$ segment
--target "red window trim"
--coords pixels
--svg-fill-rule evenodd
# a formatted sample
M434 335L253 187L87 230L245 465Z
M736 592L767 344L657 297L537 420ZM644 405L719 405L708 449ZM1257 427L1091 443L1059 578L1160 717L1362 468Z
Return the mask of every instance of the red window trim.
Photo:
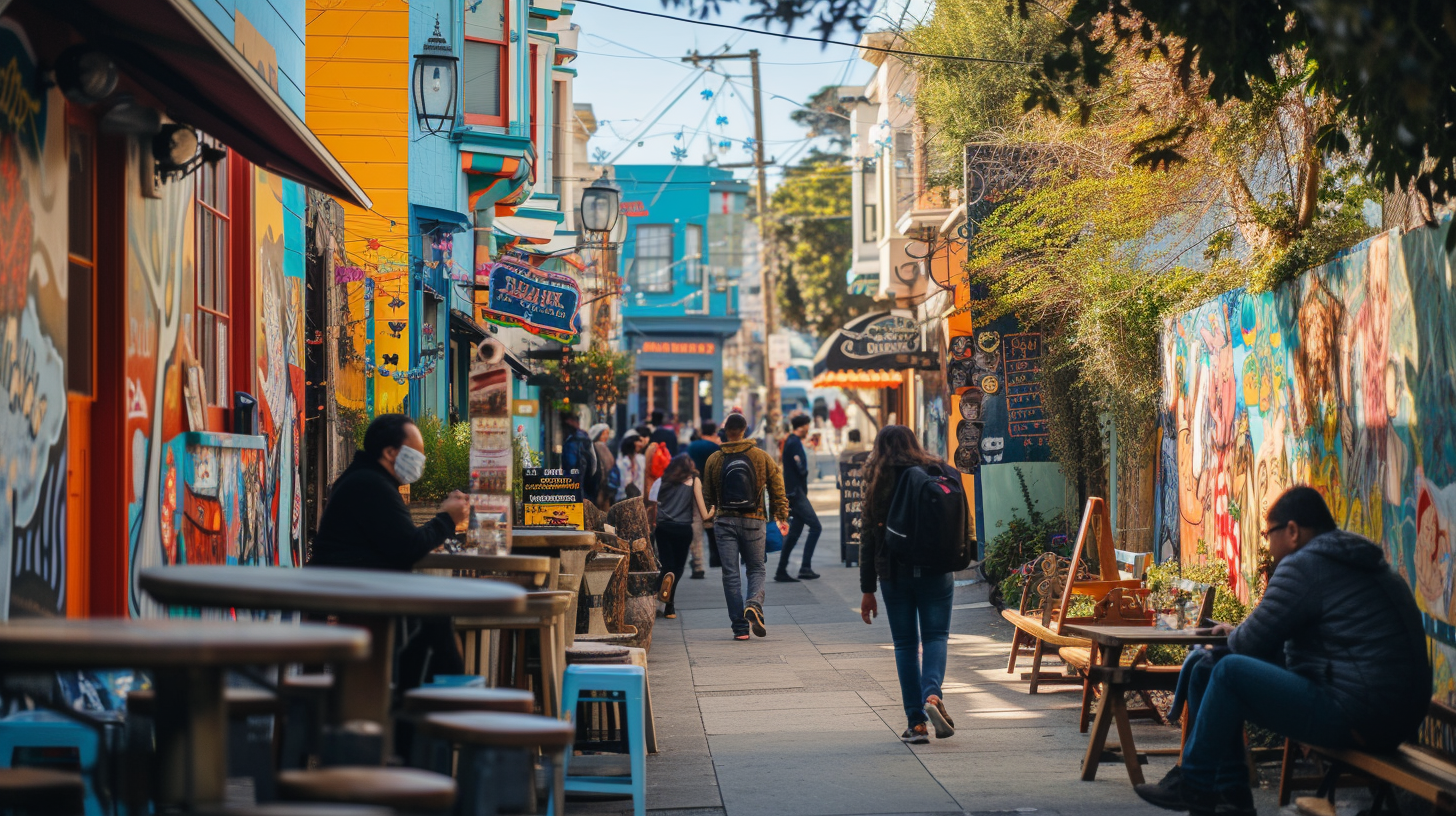
M530 80L529 91L530 95L529 114L529 138L539 160L532 165L533 181L536 168L542 158L537 130L539 105L542 94L540 83L538 64L538 45L533 43L527 48L530 62L529 74Z
M257 364L254 347L255 338L253 288L255 247L253 216L254 166L237 152L229 150L229 207L231 218L230 240L229 323L228 373L231 390L257 395L253 385L253 374ZM233 432L232 399L226 399L222 411L227 429Z
M198 210L203 209L221 221L223 233L221 240L226 248L223 255L223 286L227 289L228 311L223 313L203 305L197 301L201 297L200 286L194 281L193 355L200 358L201 348L197 336L199 323L196 313L210 313L227 325L228 348L224 350L229 358L224 362L228 367L228 387L232 387L235 375L233 370L232 345L235 341L234 322L240 305L232 300L234 289L233 276L238 257L235 244L240 240L233 213L237 198L232 187L236 180L231 168L237 154L228 149L226 211L221 211L204 201L194 191L194 219L198 218ZM216 394L217 402L204 401L208 431L224 432L232 400L228 392ZM202 236L201 224L194 224L194 270L201 271L200 245Z
M509 41L511 28L510 7L510 0L502 0L502 7L505 18L503 26L503 39L498 41L479 37L467 36L462 33L463 40L493 44L501 47L500 84L500 116L463 113L463 93L461 106L464 123L503 127L507 127L510 115L509 77L510 73L510 46ZM461 69L465 62L462 48Z
M90 113L80 106L71 103L66 105L66 121L67 131L66 144L68 170L70 157L69 130L74 128L83 130L89 134L91 146L91 256L90 260L77 257L69 253L69 241L67 247L67 262L87 266L91 272L91 324L93 328L90 338L91 346L87 357L91 362L89 394L85 398L95 401L97 397L98 382L97 373L97 302L100 235L99 218L99 171L97 162L100 151L98 142L99 134L95 120ZM68 397L79 397L83 396L67 388Z

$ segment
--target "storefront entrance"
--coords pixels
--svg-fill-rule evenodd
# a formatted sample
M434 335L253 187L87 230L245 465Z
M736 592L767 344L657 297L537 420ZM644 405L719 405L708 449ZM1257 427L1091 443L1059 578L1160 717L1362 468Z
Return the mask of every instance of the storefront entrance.
M702 421L702 407L706 396L703 392L711 389L711 372L650 372L638 372L638 392L643 402L643 418L650 417L653 412L659 410L679 424L696 425Z

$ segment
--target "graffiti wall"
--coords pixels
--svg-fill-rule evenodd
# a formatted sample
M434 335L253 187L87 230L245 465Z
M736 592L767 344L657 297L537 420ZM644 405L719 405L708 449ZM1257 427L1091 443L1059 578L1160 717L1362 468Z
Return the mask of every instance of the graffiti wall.
M0 95L6 99L6 116L0 117L0 246L0 566L0 620L8 616L56 616L64 613L66 601L66 436L67 391L64 366L67 318L67 187L64 100L55 90L39 94L35 58L25 34L9 20L0 19Z
M139 569L181 563L299 565L301 553L301 439L303 281L301 259L294 274L285 242L288 219L302 219L288 210L283 180L259 170L253 179L255 262L251 270L233 270L233 274L253 274L254 389L258 404L258 435L215 434L185 427L182 378L187 352L184 340L193 330L195 254L192 177L156 186L156 197L142 196L136 144L130 146L127 173L127 439L129 543L129 612L136 617L161 611L136 586Z
M1450 257L1443 249L1449 221L1436 228L1382 234L1274 291L1260 294L1230 291L1167 323L1163 341L1164 394L1155 525L1161 554L1196 560L1213 556L1229 563L1234 590L1248 598L1261 556L1261 523L1272 500L1287 486L1305 482L1321 490L1341 526L1380 541L1395 569L1409 582L1424 613L1434 646L1439 688L1452 688L1456 638L1451 534L1456 515L1456 289Z

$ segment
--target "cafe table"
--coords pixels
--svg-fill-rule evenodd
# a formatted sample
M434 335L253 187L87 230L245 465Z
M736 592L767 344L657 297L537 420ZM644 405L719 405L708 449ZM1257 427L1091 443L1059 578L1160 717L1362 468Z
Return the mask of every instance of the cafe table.
M309 614L337 616L338 622L368 629L373 647L365 665L337 674L334 721L366 720L378 723L383 733L382 748L386 753L391 742L390 694L394 652L394 619L404 616L516 615L525 609L527 592L518 586L491 580L468 580L391 571L322 567L291 568L207 565L183 565L142 569L138 584L159 602L170 606L295 611Z
M546 589L552 570L551 558L540 555L488 555L465 552L434 552L428 554L415 564L414 570L473 571L488 579L503 581L519 585L529 590Z
M1145 781L1132 735L1125 699L1127 691L1174 690L1178 673L1174 667L1151 670L1145 666L1121 666L1121 657L1125 649L1158 644L1192 647L1225 644L1227 635L1213 635L1197 629L1174 630L1147 626L1115 626L1067 623L1062 626L1063 634L1089 639L1094 645L1094 655L1088 670L1090 682L1102 684L1102 691L1082 768L1082 781L1094 781L1111 725L1115 724L1118 731L1120 751L1132 784L1141 784Z
M0 665L7 671L39 672L130 667L152 671L156 698L157 801L161 805L191 809L223 803L227 772L227 716L225 698L225 672L227 668L306 661L328 663L364 660L370 653L369 633L353 627L312 624L291 625L179 619L16 619L0 626Z
M515 554L545 556L553 559L553 574L564 573L581 576L588 554L596 547L597 534L592 531L549 529L515 528L512 532L511 553ZM549 585L552 590L557 588L554 582Z

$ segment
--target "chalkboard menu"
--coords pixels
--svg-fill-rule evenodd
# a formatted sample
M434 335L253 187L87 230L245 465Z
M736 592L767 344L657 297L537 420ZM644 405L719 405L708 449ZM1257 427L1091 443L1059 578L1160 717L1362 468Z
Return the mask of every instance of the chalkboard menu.
M1041 333L1024 331L1014 316L1005 316L974 328L974 333L951 338L947 368L948 384L955 394L959 418L954 428L956 444L953 459L956 468L965 473L977 473L982 465L1024 462L1051 461L1048 422L1041 388L1046 343Z
M864 466L870 453L866 451L842 456L838 462L841 497L840 523L841 561L847 566L858 565L861 536L861 519L864 496Z
M584 514L580 470L574 469L523 468L522 475L524 507L524 526L583 530Z

